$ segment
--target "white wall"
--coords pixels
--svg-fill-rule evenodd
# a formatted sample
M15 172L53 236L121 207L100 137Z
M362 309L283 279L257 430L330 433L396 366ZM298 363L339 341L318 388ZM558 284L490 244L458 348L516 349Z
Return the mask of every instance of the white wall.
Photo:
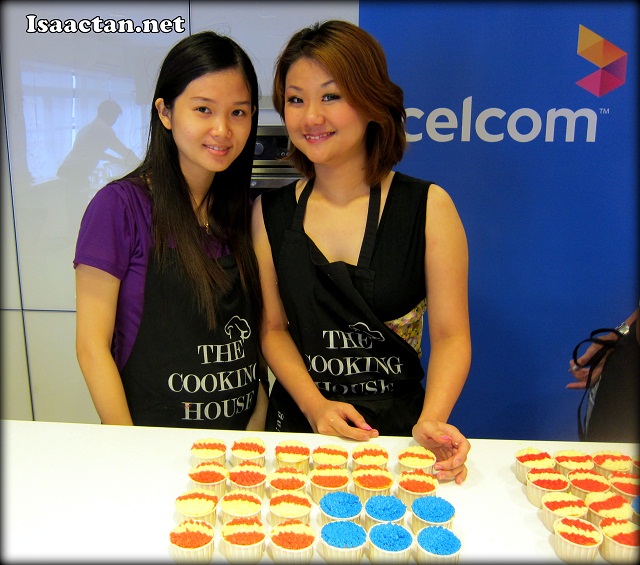
M2 67L2 93L6 110L6 131L2 128L2 166L2 301L1 305L2 343L2 418L99 423L75 357L75 287L72 261L79 222L88 201L103 184L132 168L145 151L149 108L158 67L171 46L187 34L207 29L230 35L245 48L254 61L263 97L260 124L281 123L270 102L271 78L275 57L293 31L319 20L337 18L358 23L358 2L230 2L185 0L169 2L28 2L10 1L1 3ZM94 119L97 105L105 99L116 100L123 112L114 125L115 133L132 152L122 167L100 161L88 182L59 179L56 173L79 129ZM42 33L27 33L29 13L39 21L92 19L99 15L103 21L129 19L138 24L147 19L185 19L185 33Z

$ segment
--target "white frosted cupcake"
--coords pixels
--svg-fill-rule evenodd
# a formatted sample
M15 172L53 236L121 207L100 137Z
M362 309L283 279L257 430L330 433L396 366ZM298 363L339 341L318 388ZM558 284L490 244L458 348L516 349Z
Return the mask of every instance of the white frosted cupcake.
M397 495L408 507L417 498L424 496L434 496L439 483L436 477L422 469L416 469L408 471L403 471L398 478L397 485Z
M169 553L173 560L179 563L208 563L212 560L214 548L214 528L207 522L203 521L185 520L176 526L169 534Z
M311 496L316 505L324 495L330 492L347 492L350 480L350 476L348 470L344 467L335 465L323 464L315 465L309 476L309 481Z
M560 518L554 522L554 549L559 558L566 563L588 563L594 560L603 541L603 535L599 528L586 520L579 518Z
M223 465L214 461L200 463L195 467L191 468L189 472L189 476L196 488L204 489L211 492L220 498L226 493L226 481L229 475L228 469Z
M632 467L633 461L631 457L625 454L615 451L605 451L607 450L593 453L593 458L595 465L595 470L602 475L606 477L613 471L622 471L629 472Z
M615 471L609 474L608 480L613 491L625 497L630 502L640 494L640 475L631 473Z
M431 451L420 445L415 445L407 447L398 454L399 468L401 472L406 471L411 471L417 469L421 469L428 473L432 473L433 466L436 461L436 457Z
M528 500L535 506L540 508L542 496L550 492L565 492L569 490L570 486L569 480L560 471L553 469L532 469L527 475L527 480L526 491Z
M614 518L604 518L599 525L604 537L603 543L600 547L600 553L605 560L611 563L638 563L640 560L640 531L638 525L628 520L621 520Z
M255 462L247 460L242 462L231 469L228 476L229 486L229 490L240 489L248 490L256 493L262 497L265 495L267 472L266 467Z
M275 451L276 462L278 467L294 467L306 474L309 470L309 464L311 452L309 447L303 442L296 440L286 440L276 444Z
M342 446L335 444L328 443L316 447L312 452L312 459L314 468L320 465L330 465L344 467L346 470L349 456L347 449Z
M362 466L375 466L386 469L389 459L389 453L387 449L382 446L375 443L368 442L357 446L352 450L351 455L354 470Z
M267 484L270 496L287 492L304 491L308 482L308 476L301 471L293 467L282 467L277 469L267 476Z
M352 478L355 494L360 498L363 503L372 496L377 495L390 495L394 479L392 473L385 468L375 465L360 465L352 473Z
M209 491L202 489L191 489L178 496L175 501L175 508L182 520L200 520L205 521L215 527L216 509L219 499L219 497Z
M588 511L588 507L583 499L568 492L551 492L543 495L541 501L542 515L542 519L545 526L550 532L554 533L553 524L559 518L568 517L581 518L585 518Z
M191 453L198 463L212 461L214 461L224 466L226 462L226 444L223 440L214 438L206 438L197 441L192 444Z
M269 505L271 520L271 524L275 525L290 519L297 519L306 524L309 524L310 515L312 508L312 500L306 493L300 492L286 492L286 493L275 495L270 498Z
M327 563L356 564L360 562L364 554L367 541L367 535L365 530L361 525L351 521L332 521L323 525L320 533L319 552L321 556Z
M587 494L585 501L588 508L588 513L587 517L589 521L598 526L603 518L611 517L626 520L631 519L633 512L631 505L625 498L610 491L604 493L596 492Z
M390 523L403 524L407 510L407 506L399 498L389 495L376 495L369 498L364 505L365 528L368 532L372 526L379 523Z
M608 481L605 477L593 470L576 470L569 472L567 477L570 482L570 489L571 493L583 499L591 492L606 492L610 490L610 485Z
M272 560L276 563L292 563L301 564L310 562L314 553L314 544L316 537L316 531L309 525L295 519L291 519L280 523L271 528L269 535L270 543L270 551Z
M556 465L556 469L563 473L566 477L570 471L576 470L593 469L594 463L592 456L581 451L575 450L562 450L554 453L553 457Z
M261 560L264 553L266 534L266 529L259 517L246 518L240 517L232 519L222 526L221 531L221 551L229 563L255 563Z
M416 536L416 562L419 564L442 564L453 565L459 562L462 546L461 540L449 529L439 526L429 526L419 530Z
M414 536L408 529L401 525L392 523L382 523L372 526L367 535L369 542L369 557L372 564L382 563L386 564L391 563L406 563L410 560L414 541Z
M534 468L555 468L555 461L548 452L532 447L527 447L516 452L515 457L515 462L516 476L519 481L526 485L526 476L529 471Z
M262 508L262 498L254 492L242 489L236 489L225 494L221 499L219 503L221 518L223 524L234 518L241 517L260 517Z
M236 466L242 462L242 461L249 460L264 466L266 462L266 446L263 440L257 437L249 437L234 442L231 448L231 462L232 466Z

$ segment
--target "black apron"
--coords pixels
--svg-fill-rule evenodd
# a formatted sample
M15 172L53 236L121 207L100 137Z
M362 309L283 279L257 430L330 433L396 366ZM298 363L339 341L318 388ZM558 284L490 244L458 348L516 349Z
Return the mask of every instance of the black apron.
M161 273L152 253L147 272L142 320L132 352L121 374L130 411L134 425L176 427L228 429L245 429L256 403L258 388L258 335L250 300L243 291L234 255L224 256L219 263L233 278L234 283L230 292L220 302L216 332L209 330L205 318L197 311L189 285L174 259Z
M290 322L291 335L307 366L308 371L322 394L328 399L351 403L374 429L385 435L409 435L422 410L425 392L421 384L424 373L419 357L415 350L377 318L372 309L375 272L369 268L375 244L381 197L380 185L371 188L366 228L357 267L341 262L330 263L305 233L303 223L306 205L314 184L312 180L307 183L298 201L291 227L285 233L278 258L274 258L281 298ZM312 432L309 423L282 385L276 380L271 390L266 429L271 431Z

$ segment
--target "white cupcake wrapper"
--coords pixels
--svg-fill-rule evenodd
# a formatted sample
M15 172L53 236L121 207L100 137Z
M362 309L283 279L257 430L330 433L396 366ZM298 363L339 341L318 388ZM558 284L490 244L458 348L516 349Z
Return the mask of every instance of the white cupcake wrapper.
M272 560L276 563L284 563L296 565L301 565L310 563L314 555L315 550L314 549L315 542L308 547L301 550L295 550L283 548L272 542L270 542L268 551Z
M603 542L599 549L601 556L610 563L638 563L640 560L640 546L631 546L622 544L605 535L604 536Z
M170 557L177 563L210 563L213 557L214 549L214 541L212 538L208 543L201 547L197 548L182 548L170 543L169 550Z
M364 555L367 542L352 548L338 548L327 544L321 537L317 546L319 555L328 563L349 564L356 564L360 562Z
M220 541L220 551L229 563L239 563L243 564L248 563L256 563L262 559L265 548L265 539L255 544L244 546L229 543L223 536Z

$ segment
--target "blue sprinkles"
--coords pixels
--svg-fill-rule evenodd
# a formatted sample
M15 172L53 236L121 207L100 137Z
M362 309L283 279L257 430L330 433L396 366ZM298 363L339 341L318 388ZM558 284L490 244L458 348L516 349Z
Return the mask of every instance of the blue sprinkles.
M321 530L321 538L330 546L337 548L353 548L358 547L366 542L366 533L363 527L351 521L340 521L338 522L330 522L324 525Z
M394 522L404 517L406 510L406 505L398 498L394 496L376 495L368 499L365 504L365 511L374 519L385 522L390 521Z
M440 497L434 496L424 496L414 500L412 504L412 512L419 518L428 522L441 523L446 522L454 516L455 510L452 504Z
M631 505L635 513L640 513L640 496L635 496L637 497L634 497L631 503Z
M459 551L461 547L461 543L458 537L450 530L441 526L430 526L424 528L418 532L417 540L419 545L426 551L438 555L450 555Z
M376 524L369 530L369 538L371 543L381 549L393 552L403 551L411 546L413 538L410 532L404 527L398 524L390 523Z
M358 496L352 493L338 491L325 494L320 500L319 505L323 512L332 517L342 519L355 517L359 515L362 509L362 504Z

